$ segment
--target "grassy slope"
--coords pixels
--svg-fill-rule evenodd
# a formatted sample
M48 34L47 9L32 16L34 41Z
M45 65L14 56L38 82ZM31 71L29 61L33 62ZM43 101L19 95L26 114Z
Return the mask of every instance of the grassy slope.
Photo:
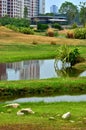
M43 36L31 35L27 35L19 33L17 33L11 30L4 27L0 27L0 45L1 43L6 44L21 43L22 45L22 43L26 44L29 43L27 44L34 42L32 41L37 41L37 43L45 44L43 43L47 44L45 43L51 43L51 41L56 41L57 44L68 44L71 45L69 44L74 45L80 45L78 44L82 45L86 45L86 44L85 40L71 39L66 39L65 37L63 41L62 38L58 38Z

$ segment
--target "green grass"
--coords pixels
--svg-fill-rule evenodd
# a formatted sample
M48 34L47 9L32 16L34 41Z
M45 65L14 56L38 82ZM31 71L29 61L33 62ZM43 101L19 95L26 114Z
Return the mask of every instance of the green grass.
M1 126L5 126L5 128L9 128L9 130L13 128L16 130L19 130L23 128L25 130L27 130L28 126L30 126L29 129L30 130L34 130L35 127L35 130L61 130L63 128L64 128L63 130L68 130L69 127L69 130L76 129L76 128L81 130L81 129L85 130L86 128L86 104L83 102L74 103L73 101L72 103L70 102L52 103L45 103L39 102L41 103L28 103L20 104L20 107L16 109L12 108L7 108L3 107L4 105L5 104L0 104L0 113L1 111L0 118L0 129L1 127ZM30 115L18 116L16 115L17 111L21 109L22 108L28 108L28 107L32 109L35 113L36 114ZM70 118L65 120L60 117L65 113L69 111L70 111L71 115L71 117ZM55 117L55 120L49 120L50 117ZM71 123L71 120L75 122ZM18 126L18 127L15 126L19 125Z
M57 54L57 50L59 46L59 45L42 44L33 45L31 44L8 44L6 45L0 44L0 62L10 62L23 60L34 59L50 59L55 58ZM85 59L86 57L86 52L85 54L86 50L86 47L84 46L78 46L78 47L80 51L81 57L82 55ZM73 47L72 45L71 47Z

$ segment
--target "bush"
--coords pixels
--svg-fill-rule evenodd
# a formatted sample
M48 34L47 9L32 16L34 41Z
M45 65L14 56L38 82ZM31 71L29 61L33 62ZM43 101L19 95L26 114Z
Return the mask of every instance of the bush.
M56 36L57 37L58 36L58 32L53 30L52 28L49 28L46 33L47 36L52 37Z
M68 46L66 44L64 45L63 45L58 49L57 54L57 59L59 59L64 62L68 62L71 63L71 66L75 65L77 63L81 62L81 59L83 59L80 55L78 48L74 48L73 50L70 50ZM79 61L79 59L80 59L80 60Z
M77 28L76 30L75 28L74 34L74 38L79 39L86 39L86 28Z
M76 23L74 23L71 28L74 29L78 27Z
M28 28L21 27L20 29L19 27L19 32L26 34L34 34L34 31L32 29Z
M60 30L64 30L63 29L60 24L56 23L52 24L52 27Z
M46 33L48 35L46 36L53 37L54 37L54 30L51 28L49 28Z
M48 29L48 25L47 24L43 24L39 23L37 25L37 29L39 30L43 30L41 31Z
M71 29L69 32L68 30L66 37L69 38L74 38L74 33Z
M8 26L8 28L13 30L17 32L20 32L26 34L34 34L34 31L30 28L23 27L19 27L19 28L13 25L6 25L7 28Z
M0 22L2 26L11 25L13 25L17 27L29 27L30 25L30 24L29 20L22 18L11 18L7 16L3 16L5 17L0 18Z

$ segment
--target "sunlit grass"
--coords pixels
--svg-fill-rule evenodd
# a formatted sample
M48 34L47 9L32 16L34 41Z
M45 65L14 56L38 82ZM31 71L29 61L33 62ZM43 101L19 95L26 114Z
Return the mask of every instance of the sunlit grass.
M86 128L85 124L86 120L85 116L86 118L86 104L83 102L79 102L77 103L71 102L51 103L45 103L39 102L41 103L28 103L20 104L20 107L16 109L12 108L3 108L4 104L0 104L0 113L1 111L0 118L0 129L2 125L3 126L6 126L3 128L8 128L10 130L13 128L16 130L22 130L22 127L24 130L28 130L27 129L29 126L30 130L34 130L34 127L37 130L57 130L57 128L61 130L63 128L67 128L63 130L67 130L68 127L71 130L76 128L79 129L84 129ZM30 108L36 113L32 115L17 116L16 112L22 108ZM64 121L61 117L64 113L68 112L69 110L71 114L71 117L69 119L65 120ZM53 117L55 118L55 120L51 120L48 118ZM73 122L73 123L71 122L72 120ZM16 129L19 128L21 128L20 129ZM16 126L18 127L15 127Z

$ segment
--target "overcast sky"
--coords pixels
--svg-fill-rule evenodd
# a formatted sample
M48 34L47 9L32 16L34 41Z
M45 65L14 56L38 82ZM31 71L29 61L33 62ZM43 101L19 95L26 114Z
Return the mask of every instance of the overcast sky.
M86 0L45 0L45 12L50 12L50 6L53 5L57 5L58 7L59 8L63 2L64 3L66 1L71 2L76 5L78 6L80 2L86 2Z

